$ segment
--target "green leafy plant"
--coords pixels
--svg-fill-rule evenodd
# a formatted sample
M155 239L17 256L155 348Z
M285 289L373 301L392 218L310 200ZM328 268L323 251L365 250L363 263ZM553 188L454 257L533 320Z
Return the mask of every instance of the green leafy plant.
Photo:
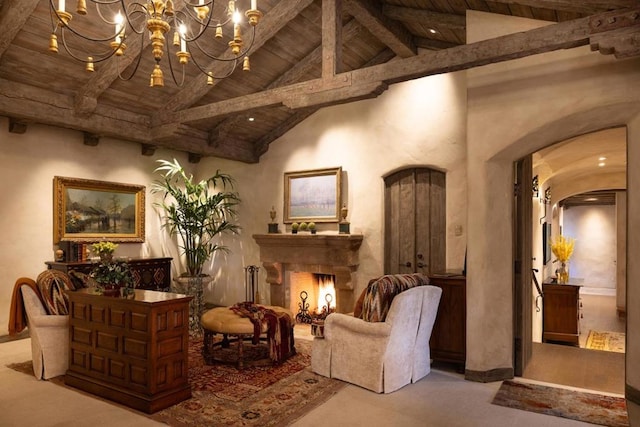
M236 224L237 218L236 206L241 202L236 191L228 191L227 188L233 190L234 182L232 177L219 171L209 178L196 182L191 174L188 174L175 158L173 161L159 160L160 166L154 170L162 175L162 179L153 182L151 192L163 195L162 201L154 204L164 212L164 226L171 235L180 235L182 242L180 247L186 259L187 276L201 276L204 263L218 250L229 251L226 247L218 244L217 239L222 233L237 233L241 227Z
M301 224L300 222L299 229L301 231L306 231L308 228L308 224L306 222L302 222Z
M111 287L118 288L123 287L130 288L134 287L133 275L130 269L129 264L125 261L112 261L110 262L100 262L91 271L90 275L101 287L106 288Z

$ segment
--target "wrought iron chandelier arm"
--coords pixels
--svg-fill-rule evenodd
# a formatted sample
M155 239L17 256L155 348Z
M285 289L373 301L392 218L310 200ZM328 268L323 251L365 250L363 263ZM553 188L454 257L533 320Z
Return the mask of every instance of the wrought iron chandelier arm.
M232 67L230 71L223 75L214 75L198 63L196 59L192 56L192 61L195 66L205 75L214 79L220 80L229 77L235 70L239 61L239 59L234 59L235 62L232 63Z
M216 61L229 62L237 61L247 56L253 45L255 40L255 27L252 27L252 34L250 43L244 51L233 57L229 58L222 56L217 56L213 54L208 52L203 48L198 40L194 39L189 46L194 45L197 47L200 52L209 58Z
M166 53L167 59L168 57L169 68L172 79L174 82L178 87L182 87L184 85L186 72L185 71L185 66L181 67L182 69L182 77L179 83L176 77L174 70L171 52L170 53L169 43L165 43Z
M105 61L109 59L116 54L116 50L110 48L107 53L102 54L98 54L99 56L85 56L81 57L74 53L69 47L66 40L64 28L62 28L61 32L61 36L62 44L66 52L74 59L80 62L87 63L99 63ZM90 57L91 59L87 59Z

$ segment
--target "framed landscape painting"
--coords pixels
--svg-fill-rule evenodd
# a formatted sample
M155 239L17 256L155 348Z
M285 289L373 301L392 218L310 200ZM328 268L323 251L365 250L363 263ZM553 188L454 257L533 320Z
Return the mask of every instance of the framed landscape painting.
M338 222L341 203L341 179L342 167L292 172L285 172L284 177L284 223L303 222Z
M54 244L63 241L92 242L103 239L115 242L144 242L145 234L145 187L140 185L126 184L55 176L54 181Z

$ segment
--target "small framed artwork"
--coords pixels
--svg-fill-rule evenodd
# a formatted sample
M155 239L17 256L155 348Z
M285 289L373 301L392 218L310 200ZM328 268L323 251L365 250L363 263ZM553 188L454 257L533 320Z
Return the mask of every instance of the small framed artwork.
M62 241L89 242L105 239L116 242L144 242L145 236L145 186L56 176L54 180L54 243Z
M341 205L341 167L292 172L285 172L284 177L284 223L289 223L306 221L321 222L338 222Z

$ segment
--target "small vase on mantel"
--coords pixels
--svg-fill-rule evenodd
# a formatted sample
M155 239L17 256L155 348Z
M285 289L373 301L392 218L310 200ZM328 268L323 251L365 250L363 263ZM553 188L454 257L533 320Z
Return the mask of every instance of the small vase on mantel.
M567 284L569 280L569 273L568 266L567 262L561 262L561 266L560 267L557 271L557 280L559 284Z

